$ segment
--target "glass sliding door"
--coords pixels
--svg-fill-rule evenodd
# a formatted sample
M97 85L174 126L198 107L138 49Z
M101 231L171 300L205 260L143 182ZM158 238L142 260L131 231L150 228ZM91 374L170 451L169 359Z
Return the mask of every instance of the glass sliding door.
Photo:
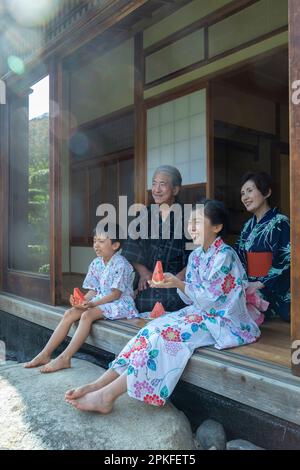
M9 133L8 140L9 154L8 177L9 182L8 193L8 219L6 273L4 277L4 288L9 292L25 297L46 302L50 299L50 195L49 187L50 173L49 131L49 77L47 76L28 87L11 95L9 105Z

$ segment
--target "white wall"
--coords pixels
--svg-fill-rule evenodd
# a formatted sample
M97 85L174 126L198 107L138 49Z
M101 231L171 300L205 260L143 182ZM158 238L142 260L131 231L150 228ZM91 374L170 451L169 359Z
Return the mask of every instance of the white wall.
M148 189L151 189L153 173L157 166L164 164L176 166L181 173L184 185L198 183L206 182L206 90L204 89L193 93L155 107L148 110L147 115L147 163Z
M71 272L74 273L81 273L86 274L87 272L88 267L91 262L96 256L95 252L94 252L93 248L85 247L71 247Z

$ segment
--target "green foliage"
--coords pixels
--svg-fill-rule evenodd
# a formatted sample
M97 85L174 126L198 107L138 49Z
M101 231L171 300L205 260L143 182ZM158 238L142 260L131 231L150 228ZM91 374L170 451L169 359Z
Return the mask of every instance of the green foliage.
M49 250L50 245L49 234L50 229L49 224L49 117L47 113L42 116L34 119L29 122L29 206L28 214L29 232L29 257L32 271L42 273L49 273L50 269L49 262L50 255Z

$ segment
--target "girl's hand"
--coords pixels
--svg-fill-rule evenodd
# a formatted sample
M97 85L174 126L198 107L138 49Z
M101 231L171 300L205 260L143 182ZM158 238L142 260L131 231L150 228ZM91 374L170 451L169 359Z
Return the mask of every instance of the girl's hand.
M163 281L159 283L153 283L153 281L152 280L148 281L149 286L153 288L179 288L180 286L179 284L183 282L177 277L170 273L165 273L164 276L164 281Z

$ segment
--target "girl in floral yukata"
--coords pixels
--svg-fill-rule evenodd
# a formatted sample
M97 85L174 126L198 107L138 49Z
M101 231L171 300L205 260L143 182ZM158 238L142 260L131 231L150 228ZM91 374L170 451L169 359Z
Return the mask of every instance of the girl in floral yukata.
M223 204L217 201L207 200L204 205L192 211L189 223L189 231L195 244L200 245L190 254L186 274L185 282L172 274L165 274L165 280L160 284L160 288L177 288L180 296L188 306L178 311L167 314L150 322L132 338L112 363L109 369L96 382L66 392L65 400L77 408L83 410L92 410L102 413L109 413L112 409L115 400L126 391L131 397L153 405L162 406L171 394L194 350L204 346L214 346L219 349L234 347L255 342L260 336L259 324L263 319L261 312L253 305L247 305L246 296L247 279L246 274L235 251L223 242L221 237L225 230L227 216ZM265 309L267 305L261 305L258 297L257 302L261 309Z
M266 314L267 317L278 316L285 321L289 321L290 317L290 226L289 219L284 215L279 213L278 208L270 208L269 199L271 195L271 179L269 175L264 172L258 172L254 173L248 173L242 178L241 195L241 199L247 211L254 215L243 227L240 237L235 246L235 248L248 275L249 281L259 289L263 298L269 302L269 308ZM269 271L260 276L250 272L248 264L249 254L253 253L258 254L271 255L271 263Z
M89 290L85 296L85 301L80 305L75 305L73 296L70 297L71 308L67 310L43 350L31 361L25 364L24 367L30 368L42 365L41 372L54 372L71 366L71 358L80 348L90 333L92 323L98 320L106 319L113 320L123 318L133 318L139 316L133 298L133 269L129 262L119 253L122 239L119 235L119 226L110 224L101 230L95 229L94 248L97 256L90 265L82 287ZM66 349L55 359L51 361L51 355L67 336L72 325L79 320L79 324L75 334ZM117 232L109 236L108 229Z

